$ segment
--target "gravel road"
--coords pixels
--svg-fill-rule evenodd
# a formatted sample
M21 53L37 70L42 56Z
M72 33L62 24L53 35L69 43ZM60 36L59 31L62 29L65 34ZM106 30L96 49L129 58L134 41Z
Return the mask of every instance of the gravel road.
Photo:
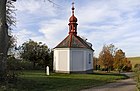
M128 78L130 79L120 80L116 82L107 84L103 86L95 87L88 89L80 90L83 91L135 91L136 89L136 83L132 78Z

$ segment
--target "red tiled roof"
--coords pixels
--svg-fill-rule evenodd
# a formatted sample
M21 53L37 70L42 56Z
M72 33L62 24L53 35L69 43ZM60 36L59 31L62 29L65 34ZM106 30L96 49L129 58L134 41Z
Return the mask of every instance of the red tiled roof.
M62 42L55 47L56 48L85 48L93 50L92 47L87 44L87 42L80 37L76 35L70 34L62 41Z

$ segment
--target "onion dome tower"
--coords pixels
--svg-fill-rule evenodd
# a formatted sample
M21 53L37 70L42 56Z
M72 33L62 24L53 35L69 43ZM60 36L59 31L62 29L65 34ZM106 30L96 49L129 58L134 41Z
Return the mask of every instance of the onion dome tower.
M74 15L74 11L75 7L74 9L74 3L72 3L72 15L69 20L70 23L68 24L69 26L69 34L77 35L77 27L78 23L77 25L77 19Z

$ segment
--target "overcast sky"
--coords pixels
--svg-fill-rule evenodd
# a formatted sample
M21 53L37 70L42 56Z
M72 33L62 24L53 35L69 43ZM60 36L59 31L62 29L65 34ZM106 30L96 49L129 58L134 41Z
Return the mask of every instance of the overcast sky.
M99 53L102 49L103 45L108 45L113 43L117 48L121 49L125 52L127 57L136 56L140 56L140 0L75 0L75 15L78 19L78 34L79 36L83 36L88 39L89 42L91 42L95 51L95 56L98 56ZM50 3L46 0L46 2L43 1L45 0L18 0L15 4L17 9L16 13L17 21L17 25L15 29L13 30L13 34L17 37L17 41L18 45L20 45L24 42L29 40L30 39L40 42L40 41L46 44L49 48L53 48L65 38L68 34L68 28L69 18L71 15L71 6L72 0L52 0L58 5L54 5Z

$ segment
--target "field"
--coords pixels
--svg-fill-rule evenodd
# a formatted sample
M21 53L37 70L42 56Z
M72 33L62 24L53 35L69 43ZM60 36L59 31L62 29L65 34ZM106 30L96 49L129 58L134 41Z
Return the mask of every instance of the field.
M8 88L8 91L80 91L79 90L87 88L96 86L103 85L110 82L113 82L119 79L123 79L127 78L126 76L119 74L115 74L111 73L107 74L108 73L103 73L85 74L61 74L51 73L50 76L46 76L44 72L45 71L24 71L22 75L20 75L18 82L13 85L14 84L11 84L7 87L6 87L0 88L0 90ZM3 90L6 91L7 91L7 90Z
M131 57L127 59L130 60L132 64L133 68L135 65L136 64L140 64L140 57Z

